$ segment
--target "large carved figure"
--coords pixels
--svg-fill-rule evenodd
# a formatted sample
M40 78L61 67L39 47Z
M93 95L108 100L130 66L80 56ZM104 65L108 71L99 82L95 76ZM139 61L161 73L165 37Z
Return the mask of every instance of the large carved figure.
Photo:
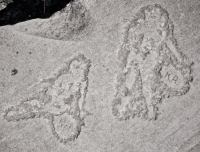
M168 12L159 5L151 5L141 8L135 16L129 23L125 30L123 43L118 53L119 67L119 71L117 76L116 89L117 90L115 98L113 101L112 109L113 115L117 117L120 120L125 120L131 117L138 116L143 116L149 119L156 119L158 106L162 99L163 98L173 96L179 96L184 94L188 91L190 86L189 83L192 79L191 72L191 68L192 62L189 61L185 55L180 52L173 34L173 24L169 17Z

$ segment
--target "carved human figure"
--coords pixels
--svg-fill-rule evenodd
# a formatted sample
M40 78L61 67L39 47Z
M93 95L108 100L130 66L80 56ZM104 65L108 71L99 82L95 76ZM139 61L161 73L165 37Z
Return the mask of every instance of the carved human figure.
M16 121L38 117L41 117L49 119L49 123L53 134L60 142L67 142L73 140L78 137L81 130L81 126L84 124L84 120L85 116L89 114L84 107L88 84L88 74L90 65L90 61L80 54L70 60L65 64L52 76L46 79L43 79L34 86L35 87L41 88L41 90L30 97L22 101L19 105L10 107L5 111L4 118L8 121Z
M191 72L191 67L192 63L180 52L173 34L173 24L169 17L168 12L159 5L149 5L140 9L133 19L129 23L126 28L123 43L118 53L119 67L119 71L117 77L116 88L117 90L115 98L113 101L113 106L112 111L114 116L115 116L120 120L125 120L136 115L140 116L144 116L149 119L156 119L157 114L158 104L162 98L171 96L182 95L186 93L189 89L189 83L192 79ZM170 81L165 78L168 71L168 78L170 72L174 73L170 77Z

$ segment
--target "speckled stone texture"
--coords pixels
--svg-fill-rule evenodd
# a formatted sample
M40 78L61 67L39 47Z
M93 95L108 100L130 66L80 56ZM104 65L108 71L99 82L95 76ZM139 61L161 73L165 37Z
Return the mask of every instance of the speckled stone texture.
M68 5L62 10L57 12L47 19L35 19L9 26L0 26L0 152L61 152L65 151L74 152L175 152L200 152L200 106L199 102L200 96L199 91L200 69L200 1L196 0L148 0L76 0Z

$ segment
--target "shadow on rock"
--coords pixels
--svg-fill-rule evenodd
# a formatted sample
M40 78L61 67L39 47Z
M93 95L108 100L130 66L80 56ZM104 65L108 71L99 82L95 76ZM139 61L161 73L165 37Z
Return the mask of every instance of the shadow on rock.
M5 8L0 11L0 26L8 25L12 25L21 22L37 18L48 18L56 12L62 9L69 3L73 1L74 0L13 0L13 2L8 4L6 8Z

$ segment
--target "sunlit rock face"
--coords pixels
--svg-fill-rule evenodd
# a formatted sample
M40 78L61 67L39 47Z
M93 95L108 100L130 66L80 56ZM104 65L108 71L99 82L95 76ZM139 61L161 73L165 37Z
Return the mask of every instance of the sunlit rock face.
M9 26L0 27L0 152L34 152L38 151L47 152L132 152L190 152L199 151L200 135L199 129L200 119L199 89L200 85L200 49L199 40L200 32L199 27L200 1L196 0L161 0L79 0L75 0L64 8L47 19L35 19ZM50 5L48 0L45 4Z

